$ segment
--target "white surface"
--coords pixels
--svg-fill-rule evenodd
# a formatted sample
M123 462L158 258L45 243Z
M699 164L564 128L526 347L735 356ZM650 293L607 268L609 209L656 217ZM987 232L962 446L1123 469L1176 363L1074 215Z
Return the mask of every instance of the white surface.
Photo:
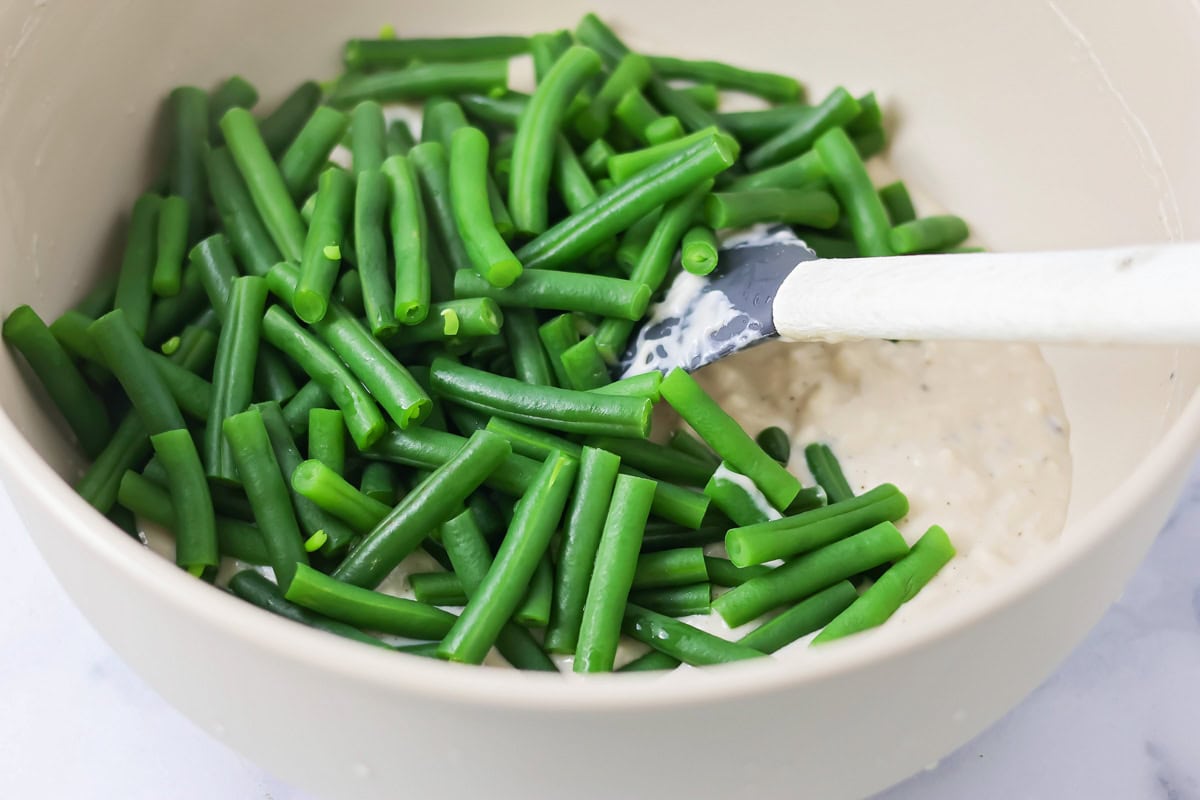
M920 774L881 796L877 800L1002 800L1057 797L1190 798L1200 795L1200 739L1194 736L1194 722L1200 715L1200 574L1200 472L1196 470L1172 518L1124 596L1062 668L1018 708L931 771ZM177 800L237 799L301 800L310 797L280 782L204 733L154 694L111 651L71 605L42 562L0 488L0 526L9 533L4 559L0 560L0 642L0 774L5 776L4 796L138 800L167 797Z
M957 340L977 341L1159 344L1200 342L1200 322L1191 299L1200 294L1200 243L1185 243L1077 251L906 256L895 258L830 259L805 262L785 279L773 304L775 325L784 339L834 341L850 339Z

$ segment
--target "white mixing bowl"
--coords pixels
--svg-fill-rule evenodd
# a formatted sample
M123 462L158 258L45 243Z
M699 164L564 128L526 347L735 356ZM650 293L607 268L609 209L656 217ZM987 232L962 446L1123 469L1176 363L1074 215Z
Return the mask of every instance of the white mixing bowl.
M996 719L1047 676L1118 595L1177 496L1200 430L1199 354L1177 349L1047 349L1070 420L1074 470L1069 522L1061 543L1044 557L915 625L846 640L802 664L746 663L674 676L623 675L582 681L459 666L378 651L282 621L190 578L113 527L69 490L79 462L6 350L0 355L0 472L18 510L65 589L111 645L163 695L206 729L289 781L328 797L652 797L853 797L877 790L937 759ZM890 156L902 174L974 223L984 244L998 250L1093 246L1200 236L1200 107L1193 101L1200 68L1200 12L1186 0L1122 4L1072 0L978 4L959 0L699 3L672 1L594 3L632 43L795 73L820 93L839 81L856 90L877 89L898 125ZM111 268L120 231L118 216L151 177L150 145L160 99L176 83L207 85L236 70L258 83L269 102L301 77L333 75L340 41L392 22L405 34L523 32L569 26L590 7L576 3L237 2L13 0L0 10L0 312L27 301L49 316L70 306L100 270Z

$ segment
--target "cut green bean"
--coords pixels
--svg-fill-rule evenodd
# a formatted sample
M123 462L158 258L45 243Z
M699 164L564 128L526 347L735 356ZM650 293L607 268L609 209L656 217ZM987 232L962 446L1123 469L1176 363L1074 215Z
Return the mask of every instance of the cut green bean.
M464 606L468 600L460 580L457 575L451 572L410 573L408 580L415 598L420 602L438 606Z
M707 111L713 112L718 109L720 102L720 87L714 83L701 82L696 84L679 88L679 92L687 96Z
M74 306L74 310L89 318L94 319L112 310L118 278L117 274L111 273L99 278L88 293Z
M711 227L696 224L684 234L681 244L681 263L684 269L693 274L700 275L708 275L717 266L719 244L716 236Z
M247 409L253 397L254 376L262 329L263 314L267 298L267 285L264 278L245 275L233 280L219 341L213 376L214 399L209 414L204 440L204 461L208 476L226 483L237 483L238 477L231 450L222 431L223 420Z
M536 480L520 504L490 568L479 586L472 593L464 611L439 647L439 657L466 663L481 663L521 601L526 589L547 549L561 517L574 481L577 466L576 461L560 453L548 458L539 470ZM481 432L474 435L494 435Z
M295 139L305 122L314 112L320 102L323 93L321 87L315 81L306 81L291 91L276 108L259 123L259 127L263 141L272 156L280 156Z
M220 560L214 510L204 469L192 438L186 429L175 429L150 436L151 443L156 455L166 470L172 503L176 511L175 520L176 564L187 570L216 567Z
M613 147L603 139L597 139L589 145L580 155L580 162L588 176L593 180L607 176L607 160L616 153Z
M518 623L527 627L545 627L548 623L551 611L552 594L554 585L554 567L547 553L539 562L530 581L527 591L513 615L513 619Z
M585 443L612 452L619 456L624 464L635 468L657 479L687 486L702 486L711 478L716 466L711 461L699 459L650 441L604 437L590 437Z
M860 114L861 108L857 100L842 87L837 87L819 104L785 130L763 143L745 156L746 167L752 170L761 170L798 155L811 148L816 140L825 132L845 124Z
M543 323L538 329L538 335L544 351L548 357L557 385L569 388L573 388L562 361L563 353L580 342L580 336L573 314L560 314Z
M474 94L461 94L457 99L467 115L476 120L492 126L515 129L518 120L528 103L529 95L510 91L498 96Z
M435 430L427 425L403 431L391 430L370 449L367 456L423 470L432 470L452 459L457 451L468 441L464 438L441 430ZM527 490L539 466L539 462L513 453L503 461L503 466L485 479L488 485L509 495L519 497Z
M561 361L564 373L567 378L567 387L579 390L592 390L608 384L610 380L607 366L597 345L595 336L590 335L565 350L561 355Z
M2 330L3 339L20 351L71 429L87 457L93 459L101 454L112 437L113 429L104 405L91 389L77 367L51 331L31 307L23 305L13 310L4 320Z
M640 90L635 89L626 92L613 108L613 116L628 135L644 144L652 144L647 132L650 128L664 118L656 108L648 101ZM676 124L680 124L679 119L675 118ZM597 142L604 141L597 138Z
M356 489L336 472L320 461L309 459L296 466L291 474L290 483L293 490L325 512L334 515L359 533L367 533L382 521L392 509L392 503L381 502Z
M621 461L615 455L596 448L584 447L580 456L580 466L574 494L566 514L558 557L550 618L545 635L545 646L549 652L574 654L596 555Z
M280 589L267 578L252 570L245 570L233 576L229 582L229 588L236 596L265 610L293 621L358 642L391 649L389 645L377 638L369 635L354 627L310 611L284 599Z
M414 325L423 321L429 312L431 271L428 247L429 230L416 173L412 163L404 156L393 156L386 159L381 170L389 186L390 211L389 222L395 268L395 285L393 305L394 316L402 325ZM382 282L376 291L382 294Z
M634 579L644 529L649 514L655 488L653 481L621 474L617 477L595 557L595 562L583 611L575 654L574 671L582 673L612 671L620 635L621 619Z
M497 36L449 38L406 38L352 39L346 42L343 53L344 65L351 70L370 70L403 66L416 62L465 62L506 58L527 53L531 44L527 36Z
M151 448L145 428L137 414L130 412L117 427L108 443L100 452L74 487L83 499L102 513L110 511L116 499L122 475L141 464L150 456Z
M660 145L672 141L679 140L685 136L685 132L678 118L674 116L666 116L657 119L645 126L644 133L645 140L652 146Z
M671 433L667 446L695 459L710 464L714 470L720 463L721 459L707 447L703 441L684 430L678 429ZM647 374L662 374L655 371Z
M304 249L305 228L286 185L265 144L253 116L244 109L234 108L225 113L220 123L229 150L248 189L256 209L275 245L285 259L300 260Z
M816 549L885 521L900 520L908 511L908 503L904 494L891 484L883 484L866 493L837 503L773 521L731 529L726 538L726 547L731 561L739 567L797 555Z
M704 213L706 223L714 228L742 228L758 223L772 222L804 225L824 229L830 228L837 222L839 211L838 204L834 197L825 191L810 189L758 189L744 191L715 193L709 196L705 204Z
M750 580L715 599L712 606L731 627L739 626L778 606L797 601L838 582L885 563L896 561L909 551L902 536L891 522L883 522L862 532L824 546L773 570L770 574Z
M663 397L713 450L734 469L751 478L775 508L786 508L800 490L799 481L765 453L736 422L712 400L688 373L677 368L667 375L662 384Z
M705 556L705 562L709 577L714 585L732 587L740 585L754 578L769 574L773 568L765 565L754 565L746 567L736 567L729 559Z
M402 488L393 470L388 464L381 462L370 462L363 466L359 489L361 494L389 508L394 505Z
M752 525L779 518L779 512L775 510L753 481L743 474L731 468L726 462L722 462L704 487L705 494L711 498L714 506L737 525L742 526Z
M830 184L842 207L844 215L849 221L855 243L861 255L865 257L887 256L893 254L889 239L891 228L885 207L873 185L860 156L844 130L835 127L819 137L814 145Z
M847 636L882 624L896 612L902 604L911 600L957 553L943 529L935 524L918 540L909 553L890 567L860 596L825 627L811 644L818 644Z
M222 139L219 124L220 117L230 108L236 107L251 109L257 104L259 97L258 89L241 75L233 75L220 84L210 95L208 103L209 117L208 137L210 142L219 143Z
M649 302L651 290L640 282L583 273L528 269L507 288L496 287L482 277L472 272L461 270L454 277L455 293L458 297L491 297L503 307L539 308L566 311L576 311L627 320L637 320L644 314Z
M385 230L385 219L388 213L390 188L388 180L379 169L362 171L357 178L353 215L354 242L358 261L358 270L362 283L363 304L367 324L376 338L383 338L395 332L398 326L395 310L395 295L388 272L390 268Z
M598 393L640 397L644 397L656 403L662 398L660 390L662 378L661 372L654 371L620 379L591 390Z
M399 119L389 122L386 138L386 148L387 156L406 155L416 143L415 139L406 121Z
M632 587L640 590L682 586L709 581L709 575L702 547L687 547L644 553L637 558L636 569L633 578Z
M636 589L630 593L628 602L670 617L680 617L696 615L706 615L711 613L711 584L706 581L694 584L650 589Z
M640 54L630 53L622 57L609 74L598 93L584 109L574 117L572 124L576 133L587 141L595 140L605 135L609 127L614 109L620 100L630 91L639 91L648 81L653 73L650 60Z
M599 56L588 47L572 46L558 59L532 96L518 123L514 142L513 169L509 190L508 206L518 230L529 235L539 235L548 228L548 209L547 198L556 140L571 101L579 91L602 68Z
M309 413L312 408L334 406L333 401L317 381L311 380L294 394L292 398L283 405L283 411L285 419L294 436L301 436L306 433L309 420Z
M187 325L198 325L216 330L219 324L210 309L206 309L206 297L204 289L199 280L199 276L190 269L186 269L183 274L180 292L174 296L159 298L152 306L145 330L143 340L147 347L159 347L181 332Z
M282 258L265 226L231 155L226 148L217 148L205 152L205 164L210 190L222 227L239 262L248 274L264 276L270 267Z
M505 316L502 331L513 359L515 377L525 384L540 385L552 385L551 365L538 337L538 326L535 314L529 309L512 308Z
M151 435L186 426L179 407L153 363L150 352L141 343L122 309L118 308L95 321L88 330L109 369L120 383L142 423L147 434Z
M350 73L343 76L334 87L328 101L334 106L349 107L367 99L382 103L415 100L441 95L454 95L464 93L488 93L505 88L508 80L508 65L506 60L485 60L463 63L415 63L405 67L369 73Z
M159 207L156 236L155 261L152 274L152 288L155 295L162 296L178 295L181 287L183 262L188 242L188 205L186 200L181 197L172 195L163 199Z
M739 177L730 184L729 190L738 192L755 190L817 188L825 179L824 166L815 151L809 150L799 156L763 170Z
M680 152L651 166L604 194L592 205L557 224L521 248L516 255L529 271L561 267L581 257L627 228L655 208L689 191L732 165L738 153L735 140L720 134L710 134Z
M290 195L294 201L300 201L314 190L318 175L327 164L330 155L345 133L350 123L348 115L327 106L318 106L279 160L279 170Z
M351 113L350 132L353 173L357 176L366 171L379 169L386 157L386 126L382 109L378 103L372 100L366 100L357 104Z
M700 666L765 657L762 652L738 643L725 640L667 616L630 604L624 614L623 631L633 638L685 663Z
M847 480L836 457L827 445L814 443L805 447L805 459L813 478L825 492L831 505L854 498L854 493Z
M472 264L456 224L452 205L448 162L445 148L438 142L426 142L413 147L408 156L418 176L424 205L431 229L437 234L436 238L451 268L451 273L470 268Z
M389 346L394 347L430 342L448 341L458 338L469 338L489 336L497 334L507 327L504 315L495 301L488 298L468 298L431 304L428 316L421 323L401 327L388 340Z
M456 619L454 615L425 603L389 595L347 584L326 575L306 565L300 565L285 593L286 599L308 609L354 626L417 639L437 639L445 635Z
M895 226L910 222L917 218L914 205L905 183L900 179L878 189L878 194L886 210L890 223Z
M488 138L478 129L468 126L455 131L451 139L449 180L452 207L455 221L471 263L477 273L494 286L507 287L521 275L522 267L497 230L487 201Z
M718 132L715 127L706 129L655 145L636 150L616 154L610 157L607 162L608 175L619 184L628 180L635 175L679 153L698 141L702 141Z
M790 458L791 450L791 439L783 429L777 426L769 426L759 432L755 440L764 451L775 460L786 466Z
M103 369L103 374L107 376L107 369L93 341L86 330L95 319L76 310L68 310L48 326L49 331L68 356L72 356L86 362L82 367L86 370L88 364ZM26 305L13 310L9 316L18 318L11 324L18 327L13 330L18 330L21 325L21 317L28 313L37 313L30 308L28 312L22 310ZM29 320L34 326L34 330L44 324L39 317L37 321ZM40 370L30 361L31 366L40 377ZM14 346L20 347L14 339ZM14 333L14 337L20 334Z
M596 200L598 195L586 171L566 138L559 136L556 142L553 175L555 186L569 213L578 213Z
M632 273L656 228L661 215L661 209L656 209L640 219L627 229L622 236L615 255L615 259L619 268L627 274Z
M748 70L725 63L714 61L688 60L663 56L650 56L650 62L654 70L660 77L668 79L680 79L702 83L712 84L722 89L745 92L776 103L793 102L803 99L804 87L794 78L776 73Z
M694 132L713 127L719 127L716 117L694 100L691 96L672 87L662 77L656 76L647 84L647 90L650 97L666 114L677 117L686 130Z
M339 410L314 408L309 412L308 443L308 458L320 461L336 473L341 474L345 473L345 442L346 432L343 415Z
M155 194L143 194L134 204L131 215L114 298L114 308L123 310L128 321L140 338L144 338L147 332L152 296L152 278L155 265L158 220L162 199Z
M206 222L207 192L203 160L203 154L208 145L210 123L208 93L196 87L183 86L173 89L168 98L168 185L170 194L182 198L188 208L185 240L180 248L181 251L202 237Z
M486 431L477 431L453 456L410 492L338 567L333 574L338 580L368 588L377 586L396 565L415 549L432 529L456 514L455 509L511 454L511 448L502 438Z
M324 171L319 178L316 207L304 241L299 280L291 303L298 317L309 323L319 322L324 318L339 271L341 258L340 249L346 239L346 227L354 206L355 180L341 168L331 168Z
M892 250L899 255L938 251L957 246L967 239L969 235L968 226L962 218L951 215L936 215L913 220L894 226L889 233L889 242Z
M439 357L434 360L431 369L431 380L434 391L450 400L484 413L497 415L520 422L572 433L615 435L621 437L644 438L648 433L652 404L646 399L576 391L546 386L528 386L515 379L492 375Z
M225 419L221 425L229 442L232 454L271 559L271 565L278 583L285 591L295 573L297 564L307 564L308 560L287 487L274 453L261 413L255 408Z

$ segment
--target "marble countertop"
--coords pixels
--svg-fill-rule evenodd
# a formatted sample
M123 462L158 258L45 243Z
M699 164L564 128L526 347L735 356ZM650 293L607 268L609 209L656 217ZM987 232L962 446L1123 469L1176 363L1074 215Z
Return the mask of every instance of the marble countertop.
M1200 736L1195 735L1200 709L1200 464L1174 514L1120 601L1057 673L1000 722L931 769L880 795L876 800L1011 800L1073 797L1187 800L1200 797ZM0 562L0 717L0 774L5 778L4 797L211 800L211 798L305 800L308 795L283 783L208 736L161 700L113 653L71 605L40 558L0 488L0 527L6 532L4 557Z

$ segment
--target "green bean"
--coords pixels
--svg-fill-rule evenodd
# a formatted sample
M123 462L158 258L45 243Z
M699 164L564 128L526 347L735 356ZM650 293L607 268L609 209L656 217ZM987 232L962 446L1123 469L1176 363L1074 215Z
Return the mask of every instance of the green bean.
M791 450L791 443L790 438L784 430L777 426L770 426L761 430L754 439L764 451L776 461L786 466L790 458Z
M213 385L203 378L177 364L167 357L158 352L150 351L151 362L183 413L197 420L206 420L212 409L215 393Z
M391 430L367 452L367 456L425 470L432 470L452 459L457 451L466 443L467 439L444 431L432 430L428 425L403 431ZM539 466L539 462L512 453L504 460L503 465L486 479L487 485L513 496L519 496L527 490Z
M598 195L589 177L570 144L565 138L560 136L556 141L553 175L556 188L569 213L578 213L596 200Z
M722 639L667 616L630 604L625 612L622 630L636 640L640 641L685 663L696 665L708 665L764 657L762 652L741 644Z
M743 429L706 394L689 374L677 367L668 374L662 384L663 397L718 455L734 469L752 479L775 508L785 508L801 489L799 481L765 453Z
M565 350L561 355L563 370L567 377L567 387L578 390L594 390L611 382L606 364L597 345L595 335L590 335Z
M732 587L741 585L751 579L769 574L773 568L765 565L754 565L746 567L736 567L729 559L705 556L704 559L709 577L714 584L721 586Z
M345 473L345 440L346 432L343 415L339 410L314 408L309 413L310 420L308 430L308 455L310 459L316 459L338 474Z
M68 310L48 326L48 330L67 355L80 359L84 362L82 370L87 370L89 366L98 368L98 372L107 377L107 369L94 343L86 330L95 319L76 310ZM13 310L12 314L19 318L33 310L23 311L24 306ZM35 367L35 375L39 370Z
M292 472L290 481L292 489L299 495L312 503L323 511L343 521L357 533L367 533L382 521L391 510L392 504L373 499L350 484L335 471L320 461L310 458L296 466Z
M462 62L497 59L520 55L529 51L530 42L527 36L487 36L480 37L409 39L382 38L378 39L352 39L347 41L344 48L343 61L349 70L367 70L402 66L416 62L439 62L443 61Z
M777 558L786 558L813 550L882 522L901 519L908 511L907 498L892 484L882 484L863 495L781 519L732 529L726 536L726 546L730 559L739 566L761 563Z
M614 109L628 92L639 91L649 80L653 72L650 60L640 54L630 53L622 57L612 70L599 91L586 108L574 117L572 125L576 133L584 139L590 141L604 136L609 127Z
M815 188L823 184L825 179L824 166L815 151L809 150L800 155L771 167L739 177L729 184L729 190L738 192L755 190Z
M550 33L537 33L530 37L529 43L534 69L535 83L540 85L553 66L572 44L572 38L567 31L561 30Z
M538 327L535 313L527 309L511 308L504 318L504 324L501 332L504 336L513 359L515 375L522 383L537 385L552 385L551 366L538 336Z
M445 635L457 619L454 615L425 603L389 595L345 583L301 564L285 593L285 598L303 607L355 626L416 639L437 639Z
M94 319L112 309L118 278L117 274L109 273L99 278L85 296L74 306L73 310L77 311L85 316Z
M513 615L514 621L527 627L545 627L548 623L551 611L551 603L554 584L554 567L547 553L539 562L529 583L527 591Z
M514 142L513 169L509 190L509 207L519 231L532 235L542 234L548 228L548 211L547 196L554 156L554 147L569 104L586 82L601 70L601 60L595 52L586 47L572 46L556 62L532 96L518 123Z
M381 462L371 462L363 466L359 489L361 494L389 508L393 506L401 489L396 476L388 464Z
M252 400L255 368L262 328L263 313L267 298L267 283L262 277L244 276L233 280L214 367L214 396L204 440L204 460L208 476L227 483L237 483L237 474L231 450L225 439L221 426L223 420L246 409Z
M451 272L469 269L472 263L457 228L452 207L448 163L445 148L438 142L427 142L418 145L411 150L408 157L418 176L425 210L430 218L430 226L437 235L436 239L451 266Z
M279 170L293 200L298 201L314 189L317 177L328 162L330 155L345 133L350 121L346 114L326 106L318 106L279 159Z
M706 615L711 613L711 585L707 581L692 584L649 589L634 589L630 594L628 602L670 617L680 617L696 615Z
M656 209L637 221L625 231L621 238L615 257L618 267L627 274L632 274L661 217L661 209Z
M615 150L604 139L596 139L580 155L580 161L588 176L594 180L607 175L607 160L615 154Z
M386 147L385 143L386 127L382 109L378 103L373 100L364 100L356 105L351 113L350 134L353 172L356 176L367 170L378 170L386 157Z
M474 433L451 459L442 464L424 481L412 490L338 567L333 574L337 579L363 587L377 586L395 566L417 547L432 528L454 515L453 511L510 455L511 449L501 437L484 431Z
M357 180L354 207L354 238L359 264L358 272L362 281L363 304L367 323L375 337L383 338L395 332L398 327L395 311L395 294L388 275L389 266L384 224L388 211L390 186L387 179L381 171L374 169L360 173Z
M591 390L598 393L640 397L644 397L656 403L662 398L660 390L662 378L661 372L653 371L648 373L644 373L615 381Z
M301 436L306 433L311 409L317 407L329 407L333 405L333 401L317 381L310 380L294 394L292 398L283 405L283 413L290 429L295 436Z
M906 185L903 181L897 180L879 189L878 193L887 213L890 223L895 226L910 222L917 218L913 202Z
M171 91L167 103L168 125L168 180L169 194L180 197L185 201L188 211L188 220L183 248L201 238L206 220L207 197L203 158L203 154L208 145L210 123L208 93L196 87L180 86Z
M596 448L584 447L579 458L579 470L576 487L563 524L563 536L559 547L550 619L545 634L545 646L550 652L574 654L596 554L621 461L612 454Z
M198 325L216 330L220 325L210 309L206 308L206 297L204 289L199 280L199 275L187 268L183 275L180 293L174 296L159 298L152 306L145 330L144 343L151 348L160 347L182 331L187 325Z
M861 532L808 553L777 568L767 575L750 580L715 599L712 606L731 627L739 626L778 606L799 600L842 580L885 563L897 560L909 552L904 540L892 522L884 522Z
M651 144L647 131L665 118L645 97L640 88L627 91L613 107L613 116L625 132L642 144ZM679 120L675 117L675 124L680 125Z
M704 212L705 220L712 228L740 228L763 222L778 222L803 225L825 229L833 226L838 218L838 204L832 195L824 191L812 189L759 189L733 192L714 193L706 200Z
M703 82L679 88L679 92L687 96L704 109L711 112L717 111L720 103L720 87L713 82Z
M312 115L320 102L323 92L319 85L312 81L306 81L298 86L268 115L258 124L264 143L273 157L282 154L296 137L307 119Z
M703 486L712 476L715 466L709 461L695 458L659 444L644 440L620 439L608 437L591 437L585 442L591 446L601 448L620 456L622 463L642 471L657 479L687 486Z
M680 260L684 269L693 274L700 275L707 275L716 267L718 260L718 250L719 244L716 236L711 227L700 225L695 225L684 234L682 239Z
M428 225L413 164L405 156L393 156L384 161L382 172L387 181L390 197L390 226L395 266L394 316L404 325L415 325L427 317L430 298L430 267L428 247ZM383 294L383 282L379 282L376 293Z
M399 328L387 341L391 347L494 335L506 327L504 323L505 317L496 302L488 298L469 298L461 300L454 300L431 304L429 314L423 322Z
M420 142L439 142L448 151L450 147L450 139L454 131L469 124L459 103L452 99L444 97L434 97L423 105Z
M590 274L546 270L526 270L510 287L498 288L474 273L460 270L455 276L455 294L460 298L489 297L497 301L502 307L535 308L588 313L636 321L644 314L649 302L650 289L639 282Z
M839 462L828 445L814 443L805 447L805 459L814 479L824 490L831 504L839 503L854 498L854 493L843 473Z
M339 168L328 168L319 177L316 206L304 241L299 280L292 303L297 315L306 322L313 323L321 321L326 313L338 275L341 259L341 248L346 237L346 225L350 217L354 203L355 181L349 174Z
M256 522L263 536L277 582L286 591L299 564L308 564L307 555L288 491L260 412L256 407L224 419L222 426L244 487L253 509Z
M704 493L712 499L712 504L737 525L747 526L765 522L778 518L778 513L769 503L755 484L746 476L730 467L726 462L722 463L704 486Z
M711 198L712 180L705 180L683 195L669 202L663 211L648 242L642 251L630 277L631 282L641 285L656 292L665 280L679 245L705 198ZM604 320L597 329L596 340L600 353L609 363L615 363L625 348L635 325L629 318L616 319L610 318Z
M462 614L439 648L439 657L466 663L480 663L520 603L528 585L548 547L563 512L576 472L576 461L562 454L554 454L542 465L534 482L518 507L493 563L476 589L468 592L470 598ZM474 436L495 436L481 431Z
M187 430L181 428L156 434L150 437L152 447L167 473L173 506L177 509L175 530L176 548L176 563L182 568L197 574L207 567L216 567L220 561L214 511L205 473L193 440Z
M358 448L365 449L382 435L386 428L386 424L375 402L355 377L330 349L300 327L290 315L277 306L271 306L263 317L262 334L266 340L294 360L333 401L345 416L347 427Z
M451 572L410 573L408 580L415 598L421 602L437 606L462 606L466 604L467 598L461 582L456 574Z
M302 624L356 641L375 646L391 649L389 645L377 638L369 635L354 627L312 612L284 599L278 587L268 579L253 570L245 570L233 576L229 582L229 588L236 596L270 612Z
M813 640L814 645L840 638L883 624L904 603L912 599L955 555L956 551L943 529L935 525L928 530L905 556L890 567L860 596L825 627Z
M529 96L522 93L510 91L498 96L475 94L458 95L458 101L469 116L480 122L504 128L515 128L520 115L528 104Z
M184 419L176 402L154 365L149 352L138 339L123 310L118 308L100 318L89 327L89 331L109 369L120 383L149 435L185 427Z
M703 548L697 546L643 553L637 559L632 587L639 590L671 587L706 582L709 578Z
M679 79L712 84L721 89L745 92L778 103L803 100L804 87L793 78L775 73L753 71L714 61L695 61L663 56L650 56L650 62L656 74L665 79Z
M686 130L694 132L714 127L720 128L715 115L696 102L691 96L672 87L662 77L656 76L647 84L648 92L652 100L667 114L678 118Z
M715 127L706 129L655 145L636 150L616 154L607 159L608 176L618 183L626 181L640 172L677 154L696 142L703 140L717 132Z
M132 211L114 299L114 307L124 311L128 321L141 339L146 334L152 296L152 276L155 264L158 218L162 198L153 194L143 194L135 203Z
M889 243L893 251L898 254L907 254L937 251L956 246L967 239L969 235L968 226L962 218L951 215L936 215L914 220L894 226L889 233Z
M415 139L406 121L399 119L395 119L388 126L386 138L386 148L387 156L406 155L416 143Z
M74 487L83 499L102 513L108 513L116 499L120 480L125 471L133 468L144 461L150 455L151 449L144 426L136 413L129 413L117 427L107 445L100 452Z
M346 107L365 100L391 102L422 99L438 95L451 95L474 92L487 93L505 88L508 80L507 62L501 59L459 63L415 63L405 67L364 74L346 74L336 83L328 99L332 105Z
M515 379L492 375L454 363L440 356L434 360L431 369L431 379L434 391L448 399L479 411L534 425L575 433L606 434L627 437L644 438L648 432L652 404L647 399L583 392L546 386L528 386Z
M573 314L559 314L538 327L538 335L544 351L548 357L557 385L569 388L573 388L562 361L562 355L571 347L579 343L580 335Z
M644 133L644 139L652 146L660 145L684 138L686 134L678 118L674 116L666 116L657 119L645 126Z
M157 220L155 258L151 281L153 293L159 296L168 296L177 295L181 289L182 268L188 240L188 204L184 198L172 195L163 199L159 206L159 212Z
M103 404L91 389L75 364L51 331L31 307L23 305L13 310L3 321L2 338L20 351L71 429L87 457L94 459L102 453L112 437L113 429Z
M612 671L620 634L621 617L634 581L643 532L649 514L655 488L653 481L626 475L618 475L596 553L594 566L583 611L575 654L574 671L582 673Z
M488 144L486 136L477 128L465 127L454 132L452 139L449 176L453 214L471 263L478 274L492 284L499 287L509 286L522 272L521 266L497 230L487 200L487 174Z
M142 519L175 531L177 523L177 510L168 491L132 470L128 470L121 477L117 497L119 503ZM217 541L220 554L248 563L258 565L267 565L269 561L261 534L255 527L239 520L216 516L215 521Z
M709 464L713 470L720 464L721 459L706 446L703 441L682 429L677 429L670 434L667 446L685 455ZM646 374L661 374L656 371Z
M640 172L601 197L581 213L570 216L517 251L517 256L529 271L559 267L577 259L631 225L653 209L674 198L686 193L731 165L736 157L736 142L719 134L712 134L676 154Z
M849 220L855 243L862 257L893 255L889 239L890 227L886 210L868 175L860 157L846 133L838 127L822 135L814 145L830 184L842 207L845 217Z
M809 149L824 132L847 123L861 112L861 107L855 98L842 87L837 87L819 104L787 128L748 153L745 159L746 165L750 170L760 170L798 155Z
M238 107L252 110L259 98L259 93L255 86L239 75L233 75L220 84L209 96L208 105L209 118L208 137L210 142L217 143L221 141L221 132L219 126L219 119L228 108Z
M254 275L265 275L270 266L282 259L280 254L265 226L227 148L218 148L205 152L205 165L211 194L223 229L228 237L235 256L248 273Z

